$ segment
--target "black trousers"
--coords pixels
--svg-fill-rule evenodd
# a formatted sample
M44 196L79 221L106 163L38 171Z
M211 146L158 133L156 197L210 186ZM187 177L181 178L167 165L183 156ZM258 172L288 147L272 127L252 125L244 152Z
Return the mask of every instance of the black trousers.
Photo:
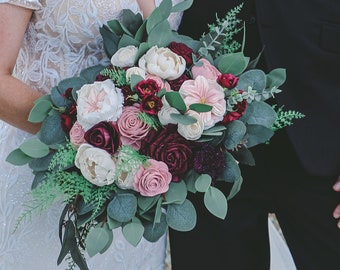
M225 220L217 219L205 209L202 196L195 195L191 197L191 201L195 204L198 215L197 226L191 232L179 232L170 230L171 257L173 270L191 269L200 270L206 269L213 270L217 269L236 270L268 270L270 265L270 255L268 229L268 213L275 213L277 217L292 254L298 270L340 270L340 231L336 225L336 220L332 217L332 213L340 198L339 194L333 191L332 186L336 180L337 176L319 177L309 175L300 165L284 131L279 131L272 139L269 145L260 145L252 149L257 165L253 167L242 167L242 173L244 180L240 192L229 203L228 213ZM228 193L230 188L225 182L219 187Z

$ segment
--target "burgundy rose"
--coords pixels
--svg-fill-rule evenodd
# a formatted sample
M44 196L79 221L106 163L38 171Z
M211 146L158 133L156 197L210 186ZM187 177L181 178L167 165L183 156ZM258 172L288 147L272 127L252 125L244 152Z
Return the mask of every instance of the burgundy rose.
M148 114L153 115L157 115L157 114L161 109L163 105L163 104L160 98L156 96L145 96L142 100L141 104L140 105L140 110Z
M124 98L124 106L132 106L138 99L138 98L137 94L134 94L131 89L129 85L125 85L120 88L123 94Z
M192 147L191 143L178 134L177 129L177 125L168 124L164 129L154 130L150 131L148 135L143 141L140 149L140 153L150 157L158 161L162 161L168 165L169 171L173 176L172 181L175 182L179 182L183 177L187 170L191 168L192 164Z
M228 73L230 74L222 74L218 76L217 81L220 85L224 87L229 89L233 89L236 86L239 79L238 77L234 76L235 75Z
M174 80L173 80L167 82L170 84L172 90L174 91L178 91L183 83L185 81L191 78L188 77L190 76L187 76L184 72L180 77Z
M228 124L228 123L238 119L244 114L248 105L247 101L246 100L242 100L242 101L236 104L235 107L235 111L229 112L225 115L222 121L222 122L224 125Z
M185 59L187 67L188 66L192 65L193 62L192 57L193 50L185 44L176 42L171 42L168 47L169 49L178 55L183 57Z
M61 95L65 98L66 99L67 99L71 100L72 98L72 92L73 88L69 88L67 89L66 89L65 93Z
M113 154L117 149L120 145L120 138L118 130L116 126L113 122L109 122L103 121L95 125L85 132L84 137L87 142L92 145L101 149L106 150L109 154Z
M143 98L147 96L154 95L160 91L160 87L156 81L152 79L147 79L140 81L135 87L136 91L141 98Z
M96 77L96 81L104 81L108 79L109 79L111 78L107 75L103 75L99 73ZM113 66L111 65L106 68L109 69L113 70Z
M60 115L61 119L61 126L63 131L67 134L68 134L72 127L73 123L72 124L72 119L70 115L66 113L64 113Z

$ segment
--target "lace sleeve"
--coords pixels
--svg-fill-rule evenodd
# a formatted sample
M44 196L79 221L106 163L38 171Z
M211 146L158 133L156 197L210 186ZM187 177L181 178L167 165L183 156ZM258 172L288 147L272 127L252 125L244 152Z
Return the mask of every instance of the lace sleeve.
M173 30L177 30L180 24L182 16L182 12L178 13L171 13L170 17L169 18L169 22ZM172 0L173 5L177 5L176 4L181 2L184 0ZM163 1L161 0L155 0L156 6L160 6L158 5Z
M24 7L30 9L37 10L41 8L42 6L40 0L0 0L0 3L7 3L15 5Z

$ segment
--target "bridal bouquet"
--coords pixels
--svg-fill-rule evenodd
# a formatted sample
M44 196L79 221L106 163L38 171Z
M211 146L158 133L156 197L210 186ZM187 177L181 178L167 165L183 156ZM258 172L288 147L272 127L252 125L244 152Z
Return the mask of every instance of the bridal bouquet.
M291 123L291 119L301 117L299 113L277 110L264 101L280 92L279 87L285 82L285 70L276 69L267 74L255 68L256 60L251 61L243 53L239 44L231 38L243 28L242 24L236 17L242 6L237 7L209 27L210 31L198 41L172 31L167 20L171 12L182 11L190 7L192 1L185 1L173 7L171 0L164 0L147 19L143 20L141 16L125 9L121 20L111 20L100 29L106 53L111 62L108 66L93 66L82 71L79 76L63 80L46 95L36 101L29 117L30 122L41 122L42 126L36 138L25 142L11 153L7 160L16 165L29 165L35 175L32 187L33 198L31 208L40 211L47 209L52 203L61 198L65 201L65 207L60 218L59 228L62 247L58 260L58 265L68 254L81 269L88 269L82 251L86 251L89 256L105 252L113 242L113 229L120 227L127 241L136 246L143 237L150 242L157 241L170 227L175 230L186 231L193 229L196 223L196 212L194 206L187 198L187 192L204 192L204 202L208 210L218 218L225 219L227 212L227 202L240 190L242 178L238 163L256 165L249 148L269 141L275 130ZM230 194L223 194L215 185L216 181L226 181L234 184Z

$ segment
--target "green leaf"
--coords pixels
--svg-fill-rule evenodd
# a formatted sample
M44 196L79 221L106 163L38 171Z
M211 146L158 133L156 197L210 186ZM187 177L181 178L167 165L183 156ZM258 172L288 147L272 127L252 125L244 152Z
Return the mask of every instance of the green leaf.
M150 32L159 24L164 21L161 10L158 8L157 8L153 10L153 11L147 19L146 24L146 30L149 35L150 35ZM165 0L167 1L169 0Z
M136 55L135 61L136 61L142 57L149 49L150 48L148 44L149 43L143 42L141 43L140 43L137 54Z
M179 181L181 182L171 182L169 186L169 190L165 193L165 202L164 200L163 204L169 204L176 203L180 204L183 203L187 196L187 190L186 185L184 181Z
M41 171L36 173L31 185L31 190L32 190L36 188L42 183L46 182L48 179L48 172L46 171Z
M201 174L197 179L195 183L195 187L197 191L202 192L206 192L209 188L211 184L212 180L211 176L207 174Z
M87 252L90 257L92 257L98 253L100 253L107 245L110 240L110 237L109 230L99 227L95 227L91 228L85 240L86 248Z
M286 70L282 68L278 68L273 70L268 74L267 75L267 88L278 87L279 87L285 82L286 78Z
M140 81L144 80L143 77L139 76L141 75L132 74L130 81L130 85L131 89L135 89L134 88Z
M186 184L188 192L189 191L193 193L196 193L197 191L195 187L195 183L197 179L200 175L194 170L188 170L184 176L184 181Z
M72 248L71 249L70 251L72 259L77 266L78 266L80 270L89 270L88 266L87 265L85 259L77 246L76 246Z
M115 229L121 227L122 223L117 221L113 219L108 216L107 218L107 222L109 227L109 229L112 229L110 230Z
M110 247L113 242L114 237L113 234L112 230L106 222L106 225L104 226L108 233L108 239L107 244L100 252L100 254L102 254L106 252Z
M241 121L239 120L234 120L228 124L225 134L224 141L223 143L226 149L232 149L234 148L243 140L246 133L246 128L245 124Z
M79 80L77 85L73 85L75 86L73 88L78 90L79 89L86 83L89 84L93 83L96 79L97 76L105 67L101 65L95 65L82 70L80 73L80 80Z
M61 119L59 115L55 115L50 115L43 121L39 135L40 140L47 145L51 145L60 144L66 141L66 135L62 129L61 126Z
M157 241L167 232L168 226L166 222L166 217L164 213L162 213L160 220L160 222L156 223L145 221L147 222L143 222L144 228L144 233L143 235L146 240L150 242L155 242Z
M149 34L147 41L150 47L155 46L155 45L159 47L166 47L172 40L173 35L172 32L171 27L168 21L166 20L165 20L153 28Z
M185 0L181 2L172 7L171 13L172 12L179 12L184 11L190 8L193 3L194 0Z
M273 124L274 124L277 118L277 115L274 109L270 105L265 102L261 101L253 101L248 107L243 117L242 118L246 119L247 124L254 125L260 125L264 126L268 128L271 128Z
M183 204L172 204L168 205L166 216L166 220L168 225L173 229L179 231L189 231L193 229L195 227L197 219L196 211L193 204L188 200L184 200Z
M167 92L165 95L165 97L170 106L176 109L181 112L185 112L187 109L186 105L182 97L179 92L173 91L171 92Z
M255 69L247 71L240 76L237 84L237 88L243 90L247 90L250 85L252 88L258 92L262 92L266 87L266 77L265 73L262 70Z
M53 157L55 153L56 152L50 152L49 154L41 158L37 158L30 161L29 166L32 170L37 171L44 171L48 170L48 168Z
M216 188L211 186L204 195L204 203L206 207L212 214L221 219L225 219L227 213L228 205L227 200L225 196L220 190Z
M162 206L163 198L160 197L157 202L155 210L154 221L154 223L156 223L160 222L161 216L163 211Z
M125 33L124 28L125 28L121 23L119 20L115 19L113 20L111 20L107 22L107 24L110 29L115 35L120 36L124 34Z
M194 103L189 106L190 109L197 112L210 112L212 110L213 106L205 104L199 103Z
M145 19L142 24L137 31L134 37L135 39L136 40L140 42L146 41L147 37L146 26L147 21Z
M218 178L219 181L234 182L238 180L241 176L241 171L237 162L233 156L228 152L225 152L225 161L224 168L222 173Z
M28 119L28 121L32 122L33 123L39 123L43 121L48 115L48 114L52 108L52 103L50 100L42 99L38 99L31 111L30 112Z
M170 113L171 118L174 120L178 123L185 125L189 125L193 124L197 122L197 119L194 117L189 115L183 114L185 115L178 113Z
M231 153L236 160L241 164L244 164L250 166L255 166L255 161L254 157L252 153L245 145L241 144L233 151Z
M142 17L140 13L134 13L132 10L128 9L123 9L121 19L122 17L122 23L124 27L124 30L127 34L127 31L132 34L129 35L134 35L137 31L140 26L143 22L143 21Z
M125 225L122 230L124 236L127 241L135 247L136 247L142 238L144 231L144 227L141 223L136 217L133 221Z
M168 18L169 17L172 10L172 1L168 0L163 0L158 7L159 11L160 11L161 15L164 20Z
M236 76L240 75L246 68L248 64L249 60L249 58L245 57L243 53L242 52L238 52L236 53L228 54L221 57L219 62L218 63L218 68L221 73L230 73L235 75Z
M270 128L260 125L248 125L247 128L247 135L248 135L246 144L248 148L250 148L256 145L267 142L274 134L274 131Z
M120 37L111 31L110 30L107 25L102 25L104 26L99 29L100 31L100 33L103 39L104 48L106 53L109 58L111 58L114 53L118 50L118 44Z
M31 139L21 144L20 147L19 147L22 152L27 155L34 158L41 158L49 154L49 148L47 145L36 139Z
M131 220L135 215L137 210L137 199L133 194L127 193L123 193L119 194L116 194L108 205L107 208L107 213L111 218L120 222L127 222Z
M157 202L160 196L161 195L156 195L158 196L151 197L139 196L138 199L138 207L142 209L145 212L152 208Z
M65 230L62 242L62 247L59 255L57 261L57 265L59 265L72 248L77 248L76 240L75 235L75 227L72 221L71 220L67 220L65 226Z
M21 150L18 148L9 153L8 157L7 155L6 161L12 164L17 166L21 166L26 164L30 162L32 159L33 158L27 155Z
M243 179L241 176L237 181L235 181L231 190L227 198L227 200L229 200L233 198L240 190L242 185Z
M118 48L122 48L130 45L133 45L137 47L139 46L140 42L132 37L128 35L124 34L120 40L118 44Z

